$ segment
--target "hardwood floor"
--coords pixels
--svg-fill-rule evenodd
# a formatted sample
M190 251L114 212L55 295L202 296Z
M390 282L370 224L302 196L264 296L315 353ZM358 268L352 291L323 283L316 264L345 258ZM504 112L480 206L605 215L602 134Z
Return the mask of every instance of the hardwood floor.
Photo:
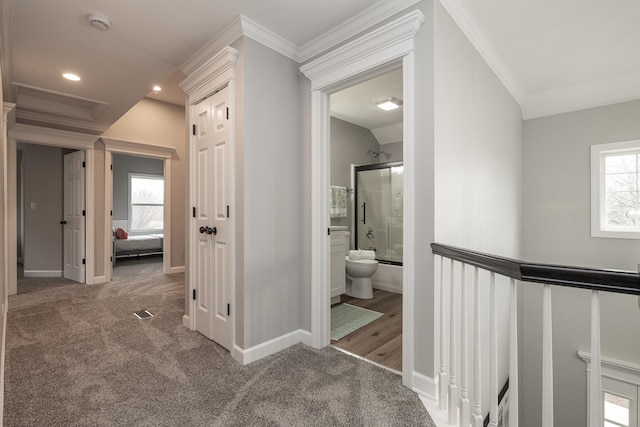
M402 295L381 290L374 289L374 298L370 300L355 299L342 294L341 302L384 313L382 317L337 341L332 341L333 346L347 351L398 371L402 371Z

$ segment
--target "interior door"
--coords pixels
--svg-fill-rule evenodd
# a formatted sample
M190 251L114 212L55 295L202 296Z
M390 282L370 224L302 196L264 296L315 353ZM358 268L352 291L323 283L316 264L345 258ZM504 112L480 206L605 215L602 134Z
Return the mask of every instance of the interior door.
M64 277L81 283L85 282L86 267L85 262L85 221L86 217L85 198L85 151L77 151L64 156L64 184L63 207L63 231L64 235L63 246Z
M196 330L230 350L233 343L232 312L232 253L231 242L232 234L230 196L231 190L231 156L229 124L228 98L229 88L224 88L196 106L196 134L195 173L196 217L195 280L194 287L196 291Z

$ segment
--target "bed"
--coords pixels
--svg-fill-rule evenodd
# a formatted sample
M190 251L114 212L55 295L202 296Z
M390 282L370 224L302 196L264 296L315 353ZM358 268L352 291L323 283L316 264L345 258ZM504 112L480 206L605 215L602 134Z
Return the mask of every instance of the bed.
M140 235L130 235L125 239L116 238L116 234L115 230L118 228L124 228L122 225L126 225L127 221L123 221L113 220L113 227L114 231L113 236L113 262L114 266L117 258L154 254L162 254L163 250L163 234L159 233L155 233Z

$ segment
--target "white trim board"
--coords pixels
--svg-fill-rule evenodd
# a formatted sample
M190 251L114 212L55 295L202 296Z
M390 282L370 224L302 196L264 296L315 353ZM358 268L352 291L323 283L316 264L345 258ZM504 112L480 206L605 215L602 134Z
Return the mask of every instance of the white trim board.
M24 277L63 277L63 271L61 270L24 270Z
M608 357L601 356L601 376L613 379L633 384L640 387L640 365L634 363ZM591 354L583 351L578 351L578 356L585 362L587 373L591 372Z
M232 353L232 357L240 363L245 365L276 353L299 343L310 345L311 341L311 332L300 329L275 338L244 350L235 344Z
M412 389L414 362L414 298L415 278L413 273L415 262L415 250L411 231L415 226L414 200L415 196L414 168L415 136L414 128L415 116L415 102L414 39L426 17L418 10L414 10L301 67L301 71L311 80L311 227L312 250L311 281L311 342L314 347L321 348L329 344L330 328L329 242L325 232L329 225L329 113L329 94L339 86L383 67L388 67L401 61L403 69L403 96L404 100L403 131L405 137L403 143L405 178L403 184L404 231L403 235L405 251L403 257L403 384Z

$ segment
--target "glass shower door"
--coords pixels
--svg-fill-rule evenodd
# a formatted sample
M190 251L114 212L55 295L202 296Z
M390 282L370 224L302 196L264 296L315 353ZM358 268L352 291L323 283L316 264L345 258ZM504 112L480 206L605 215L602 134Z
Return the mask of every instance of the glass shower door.
M403 248L402 236L403 220L403 169L402 162L393 162L363 166L355 168L356 182L356 218L356 245L357 249L374 250L378 261L401 265Z

